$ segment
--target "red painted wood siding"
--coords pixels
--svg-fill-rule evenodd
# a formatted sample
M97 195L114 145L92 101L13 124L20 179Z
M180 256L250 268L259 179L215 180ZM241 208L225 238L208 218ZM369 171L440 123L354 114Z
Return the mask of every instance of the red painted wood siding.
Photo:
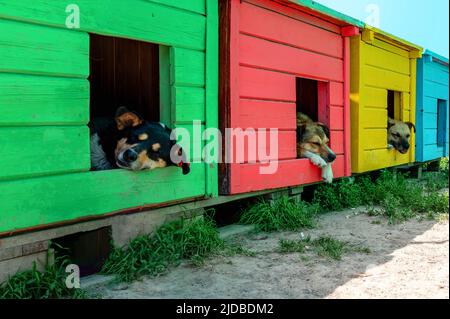
M348 80L348 67L349 63L348 42L341 34L341 27L297 9L269 0L230 0L229 26L229 82L229 104L225 110L230 128L275 128L279 129L278 169L276 173L271 175L261 175L259 169L268 164L258 162L248 163L248 149L239 163L228 164L227 178L228 188L224 193L231 194L305 184L321 181L321 171L306 159L296 159L296 77L302 77L319 81L319 101L319 119L329 125L331 132L330 146L339 157L333 164L334 177L350 176L349 143ZM256 145L257 149L263 147Z

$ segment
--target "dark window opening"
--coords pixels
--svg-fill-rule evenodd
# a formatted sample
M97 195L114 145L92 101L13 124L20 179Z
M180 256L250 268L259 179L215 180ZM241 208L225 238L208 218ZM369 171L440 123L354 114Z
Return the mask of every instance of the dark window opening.
M309 117L313 121L317 121L329 125L329 87L329 83L325 82L302 78L296 78L296 112L300 112ZM297 133L297 143L299 136Z
M446 100L438 99L437 102L437 145L440 147L445 146L446 142L447 120L447 102Z
M319 90L318 85L318 81L302 78L296 78L296 111L303 113L310 117L314 121L318 121L319 98L318 97Z
M401 114L401 92L394 91L390 90L388 90L387 99L387 105L388 117L392 119L398 120L400 121L402 117Z
M65 236L52 240L52 247L55 253L55 259L58 260L61 258L69 258L70 262L77 265L80 270L80 276L86 276L100 272L111 251L111 227L105 227L95 230L86 232L82 232Z
M90 34L90 117L113 117L118 107L125 106L129 109L135 111L147 120L160 121L160 83L159 46L155 44L120 38Z

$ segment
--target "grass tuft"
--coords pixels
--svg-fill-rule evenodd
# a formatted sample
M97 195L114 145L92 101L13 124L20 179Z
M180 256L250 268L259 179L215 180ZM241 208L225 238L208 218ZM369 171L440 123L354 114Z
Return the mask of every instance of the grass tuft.
M332 211L339 211L348 208L356 207L362 205L364 201L364 189L362 186L365 184L355 183L355 178L345 178L332 184L323 184L319 185L315 192L313 201L320 206L323 212Z
M258 254L256 252L246 248L241 244L239 243L225 243L225 248L223 252L223 255L229 257L238 255L250 257L254 257Z
M287 197L282 197L271 202L262 200L243 211L240 222L244 224L254 224L257 231L271 232L272 231L285 231L283 230L294 231L303 228L313 228L315 224L314 218L319 210L319 206L314 204L313 205L300 201L289 200Z
M87 298L87 294L84 290L75 288L71 289L66 287L66 279L68 274L65 271L66 266L71 263L67 257L61 257L56 259L54 264L46 266L43 272L37 270L36 263L33 263L33 266L31 270L20 272L11 277L4 283L0 287L0 299L54 299L65 298L80 299Z
M323 236L313 240L309 237L299 240L290 240L280 239L279 244L279 251L282 253L304 253L311 248L315 251L317 255L329 258L335 260L341 260L344 253L349 253L354 252L367 254L371 252L369 248L358 245L353 244L336 239L329 236Z
M280 239L279 244L279 251L282 253L293 253L297 252L300 253L304 253L306 249L306 246L309 242L310 241L305 239L303 240L292 240Z
M363 205L370 207L369 214L376 215L382 215L388 218L389 223L401 222L409 219L413 217L423 217L434 218L443 214L448 214L448 195L435 192L448 186L448 159L444 159L441 163L441 168L440 172L425 173L424 183L418 183L408 179L406 175L398 173L396 174L387 170L382 171L380 176L373 182L368 176L353 178L347 178L331 185L321 185L315 190L313 202L321 207L322 212L345 209ZM375 206L381 207L381 210L374 210Z
M166 272L170 267L179 265L182 260L188 260L195 265L201 265L207 257L218 251L224 247L224 242L220 239L214 223L210 218L205 217L200 219L188 220L184 219L165 224L158 229L153 236L147 235L141 236L131 241L127 247L115 248L104 265L102 272L106 274L116 274L116 281L121 281L130 282L139 278L144 275L155 276Z

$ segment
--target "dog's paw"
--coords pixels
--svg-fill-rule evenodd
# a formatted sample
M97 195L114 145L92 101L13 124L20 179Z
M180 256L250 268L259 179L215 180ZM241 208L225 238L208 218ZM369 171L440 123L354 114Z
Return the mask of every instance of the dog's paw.
M327 166L327 164L321 157L317 156L318 157L314 157L310 159L313 164L320 168L323 168Z
M331 166L332 165L328 165L322 169L322 176L323 180L327 183L332 183L334 177L333 172Z

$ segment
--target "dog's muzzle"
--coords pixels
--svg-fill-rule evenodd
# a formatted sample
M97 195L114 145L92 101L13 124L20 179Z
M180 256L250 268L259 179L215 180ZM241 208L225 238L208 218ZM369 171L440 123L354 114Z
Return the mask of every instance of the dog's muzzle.
M328 153L326 158L324 158L325 161L329 163L335 162L334 161L336 158L337 157L335 153L327 146L325 146L326 149Z
M333 153L329 153L331 154L328 154L326 161L329 163L331 163L336 159L336 155Z
M132 163L137 160L138 156L137 152L130 148L119 153L117 157L117 161L116 162L119 167L126 168L130 168L131 163Z

